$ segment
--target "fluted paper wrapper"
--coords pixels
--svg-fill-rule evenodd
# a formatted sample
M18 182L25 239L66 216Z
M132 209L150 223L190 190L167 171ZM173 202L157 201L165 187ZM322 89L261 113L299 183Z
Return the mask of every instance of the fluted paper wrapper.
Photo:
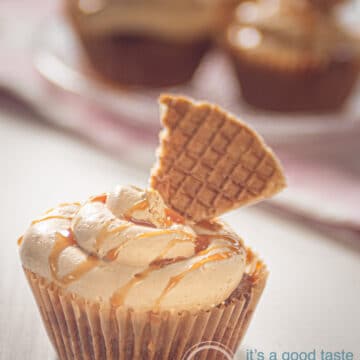
M215 344L226 350L227 354L234 353L246 331L253 313L266 283L267 273L265 265L257 259L253 259L247 273L237 288L229 298L221 304L208 310L203 310L195 312L184 311L178 312L162 311L158 312L146 311L137 311L121 307L114 308L102 303L89 302L76 295L68 293L49 281L25 269L26 274L36 300L48 334L61 360L114 360L122 359L126 360L135 359L224 359L229 358L219 351L207 347L199 348L205 342ZM191 356L199 347L196 357Z

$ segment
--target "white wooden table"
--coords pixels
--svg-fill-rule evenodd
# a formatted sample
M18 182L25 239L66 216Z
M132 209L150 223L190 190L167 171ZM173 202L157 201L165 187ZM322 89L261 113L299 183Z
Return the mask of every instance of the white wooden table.
M21 116L0 111L0 214L1 218L0 285L0 360L31 360L56 359L42 325L33 299L22 272L17 250L16 241L34 217L44 210L60 202L86 199L89 195L112 189L116 183L134 183L143 187L147 180L147 170L136 169L64 134ZM262 254L269 266L271 274L267 288L238 356L246 360L246 349L278 353L279 360L283 351L300 352L317 351L317 360L321 360L320 351L352 351L355 359L360 360L360 250L348 247L298 224L284 220L253 207L230 214L227 219L246 241Z

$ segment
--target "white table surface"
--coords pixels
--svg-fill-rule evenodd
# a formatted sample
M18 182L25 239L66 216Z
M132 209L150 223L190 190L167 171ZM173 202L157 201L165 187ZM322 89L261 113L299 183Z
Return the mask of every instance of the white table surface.
M34 217L44 210L60 202L86 199L89 195L112 189L116 183L134 183L141 186L146 184L148 172L144 169L135 169L118 159L112 158L80 141L37 122L32 121L23 115L0 111L0 194L1 238L2 244L0 254L0 360L39 360L56 358L42 326L38 312L22 271L17 251L16 241ZM253 207L227 215L227 220L243 236L247 242L263 255L271 271L269 282L238 357L245 359L246 349L255 349L266 352L277 351L280 360L281 352L288 351L350 351L354 353L354 359L360 360L360 247L351 248L299 224L285 220Z

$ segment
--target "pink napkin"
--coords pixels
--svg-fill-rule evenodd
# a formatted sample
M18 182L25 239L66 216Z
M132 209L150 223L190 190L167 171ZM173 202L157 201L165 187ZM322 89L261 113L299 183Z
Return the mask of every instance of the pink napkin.
M272 200L271 205L301 217L309 221L314 221L320 224L346 229L360 234L360 172L353 171L360 163L354 164L354 162L359 162L358 155L351 153L344 155L352 158L345 159L340 163L325 161L320 158L315 156L311 159L302 157L293 157L289 156L289 151L282 149L279 153L287 174L289 188ZM359 141L355 140L358 146L358 153L360 150Z
M75 95L51 84L40 76L33 67L32 42L38 31L42 30L44 16L58 13L57 7L38 0L30 3L23 1L14 2L7 0L0 3L0 33L2 52L0 61L0 96L12 97L18 107L26 105L26 109L36 113L38 117L77 136L84 138L98 146L116 154L123 159L144 167L149 168L154 160L154 152L157 142L157 126L142 127L131 123L131 119L120 116L105 106L96 105L83 97ZM288 175L289 187L286 191L263 206L277 209L283 214L291 215L296 219L311 225L319 226L331 232L340 230L360 237L360 125L345 132L325 136L293 138L289 141L279 141L269 135L267 139L275 148L283 162Z

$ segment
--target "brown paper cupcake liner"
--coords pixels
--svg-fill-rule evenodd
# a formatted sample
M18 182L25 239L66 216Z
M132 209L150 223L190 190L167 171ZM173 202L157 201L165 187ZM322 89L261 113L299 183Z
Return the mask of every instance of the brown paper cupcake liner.
M226 301L219 305L208 310L202 310L195 313L189 311L173 312L169 311L153 312L111 307L106 304L87 301L77 295L68 293L56 285L28 270L24 269L39 308L46 329L51 341L57 352L60 360L89 360L172 359L227 359L234 353L245 333L265 285L268 273L265 265L258 259L254 257L238 287Z
M211 47L211 41L208 37L191 42L174 42L158 40L145 36L129 36L121 34L114 34L110 36L97 36L81 33L79 29L77 34L85 54L88 63L93 71L92 75L112 85L155 87L171 86L184 83L191 80L203 57Z
M234 60L235 67L242 91L243 97L249 104L266 110L285 111L299 111L322 112L334 111L341 108L349 97L357 81L359 67L356 62L349 61L335 60L324 66L320 63L318 67L313 64L297 68L293 67L281 69L270 64L264 64L260 65L247 61L250 59L240 59L238 58Z

